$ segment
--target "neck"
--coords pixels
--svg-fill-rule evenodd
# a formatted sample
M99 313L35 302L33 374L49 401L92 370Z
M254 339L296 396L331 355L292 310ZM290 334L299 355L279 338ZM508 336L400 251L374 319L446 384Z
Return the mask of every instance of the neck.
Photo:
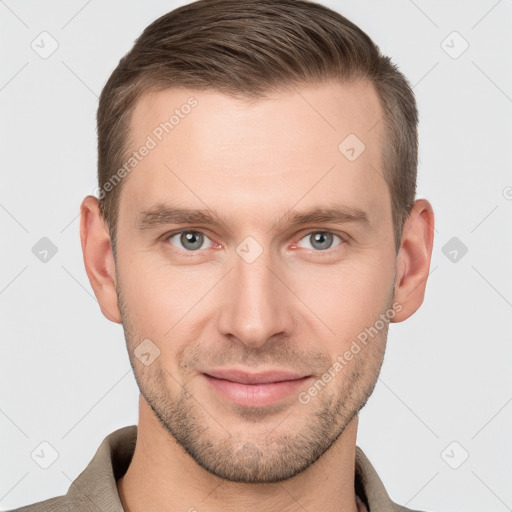
M224 480L210 473L197 464L164 428L141 395L139 406L139 419L137 440L134 454L126 474L116 482L124 510L131 512L137 512L147 510L204 512L251 510L253 512L319 510L327 512L357 512L354 484L355 470L355 452L358 416L354 417L331 448L309 467L294 477L280 482L264 484L239 483Z

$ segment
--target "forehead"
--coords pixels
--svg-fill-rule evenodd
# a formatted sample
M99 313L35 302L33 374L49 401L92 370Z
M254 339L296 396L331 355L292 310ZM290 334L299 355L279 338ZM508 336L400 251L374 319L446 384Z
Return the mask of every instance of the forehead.
M144 94L137 103L131 119L132 150L139 154L124 186L120 206L121 215L128 217L159 203L182 203L192 207L220 207L229 215L231 208L238 207L238 212L253 216L261 213L262 202L281 208L289 208L299 201L305 207L336 199L350 207L373 210L373 216L386 218L389 203L388 190L382 174L383 112L374 87L368 82L359 81L347 84L329 83L292 89L251 103L214 91L200 91L181 88L168 89ZM151 149L142 152L143 145Z

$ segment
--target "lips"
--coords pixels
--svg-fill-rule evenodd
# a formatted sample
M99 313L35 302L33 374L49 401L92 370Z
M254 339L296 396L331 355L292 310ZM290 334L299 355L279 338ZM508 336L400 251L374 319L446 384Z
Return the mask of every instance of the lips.
M279 370L256 373L248 373L238 370L216 370L205 372L208 376L237 383L246 384L265 384L297 380L302 379L307 376L284 370Z
M218 397L225 401L238 406L255 408L269 406L298 395L301 387L306 385L307 381L313 377L285 370L277 370L254 373L249 373L234 369L223 369L221 370L210 370L203 374L210 390Z

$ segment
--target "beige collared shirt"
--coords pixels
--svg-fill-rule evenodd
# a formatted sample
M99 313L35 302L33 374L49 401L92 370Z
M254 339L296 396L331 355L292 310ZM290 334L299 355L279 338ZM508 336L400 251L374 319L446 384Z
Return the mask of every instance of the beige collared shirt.
M86 468L71 484L66 495L53 498L16 509L10 512L125 512L122 506L117 489L116 482L127 470L134 452L137 434L137 425L121 428L111 433L103 440L96 453ZM391 500L375 470L361 449L356 446L355 473L355 486L358 508L358 512L419 512L399 506Z

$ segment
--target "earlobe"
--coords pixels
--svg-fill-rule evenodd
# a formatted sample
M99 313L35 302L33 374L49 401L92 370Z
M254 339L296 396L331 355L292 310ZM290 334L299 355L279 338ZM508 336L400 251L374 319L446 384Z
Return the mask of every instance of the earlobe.
M112 322L121 323L121 317L118 305L116 287L115 265L110 238L100 211L97 198L89 195L81 203L80 235L84 264L89 280L104 316Z
M408 318L417 311L423 302L430 265L433 244L434 222L434 215L432 207L426 199L418 199L414 204L409 217L404 224L401 246L397 259L397 271L395 287L394 301L400 303L402 307L401 311L393 318L392 322L400 322Z

